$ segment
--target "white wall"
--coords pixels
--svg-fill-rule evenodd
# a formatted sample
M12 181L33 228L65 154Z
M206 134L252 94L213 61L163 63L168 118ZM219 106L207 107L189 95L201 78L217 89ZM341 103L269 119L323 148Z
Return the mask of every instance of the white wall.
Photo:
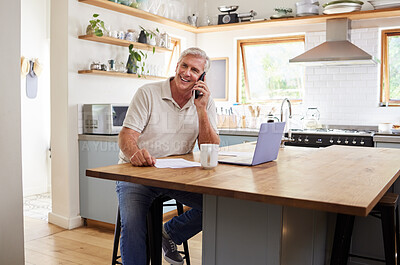
M72 228L80 225L79 206L79 158L78 139L80 114L77 106L86 103L123 103L128 104L138 87L148 82L154 82L154 80L97 76L93 75L81 75L76 72L82 69L89 69L90 62L97 61L106 63L109 58L126 63L128 55L128 48L120 47L77 39L79 35L84 35L93 13L100 14L99 18L103 20L113 30L139 29L139 25L151 29L157 28L181 39L183 49L195 45L195 34L176 29L123 14L121 14L81 3L75 0L52 2L51 13L51 87L52 93L51 97L52 103L51 110L52 134L51 138L52 148L52 192L53 208L49 216L49 221L65 228ZM166 64L169 53L157 53L153 56L150 52L147 64Z
M26 78L21 79L22 119L22 140L23 188L24 196L48 192L50 188L50 160L48 150L50 146L50 55L49 16L48 11L50 0L22 0L21 5L21 54L29 59L38 58L43 68L43 72L38 78L38 92L36 98L31 99L26 96Z
M379 81L380 65L372 66L340 66L306 67L306 78L303 104L296 110L298 117L305 114L307 107L318 107L321 114L321 123L325 124L346 125L376 125L382 122L400 122L400 108L391 107L387 108L379 107ZM306 37L306 49L312 48L325 40L325 24L315 24L313 25L291 26L276 28L271 28L200 34L197 39L199 47L204 48L211 57L229 57L229 105L236 101L236 65L237 61L236 50L236 40L244 38L252 38L303 33ZM400 19L389 19L352 22L351 39L357 45L374 56L380 59L380 34L378 24L387 27L400 27Z
M2 53L2 59L4 63L0 64L0 117L1 131L0 144L1 148L0 155L0 165L1 169L0 178L0 208L1 212L0 223L0 264L9 264L11 260L13 264L24 265L24 259L23 214L22 191L21 141L21 103L20 80L20 66L21 2L17 1L0 1L0 22L2 26L0 32L1 39L0 46Z

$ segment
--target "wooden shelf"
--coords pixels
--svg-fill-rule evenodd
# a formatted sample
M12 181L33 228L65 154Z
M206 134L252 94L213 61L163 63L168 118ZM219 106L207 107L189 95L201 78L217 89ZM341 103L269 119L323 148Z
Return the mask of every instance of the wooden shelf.
M110 71L92 70L80 70L79 69L78 74L80 74L99 75L117 77L122 77L137 78L141 78L151 80L163 80L167 79L167 77L151 76L147 75L143 75L140 77L136 74L123 73L119 72Z
M159 16L142 10L116 3L106 0L77 0L80 2L92 5L110 10L126 14L144 19L159 23L176 28L195 33L197 28L185 23L180 22L170 19Z
M372 19L394 17L400 16L400 8L393 8L373 10L327 15L319 15L302 17L288 18L251 22L247 22L199 27L194 27L188 24L182 23L147 12L120 4L115 3L107 0L77 0L80 2L88 4L137 17L145 19L194 33L202 33L226 31L272 27L279 26L302 25L318 23L325 23L326 19L339 18L348 18L351 20L355 20Z
M172 49L169 49L165 48L137 42L135 42L108 37L104 36L100 37L93 35L82 35L77 37L80 39L87 40L97 42L114 45L120 46L127 47L131 44L133 44L134 48L138 49L145 50L153 51L153 47L155 50L157 52L163 51L172 52Z

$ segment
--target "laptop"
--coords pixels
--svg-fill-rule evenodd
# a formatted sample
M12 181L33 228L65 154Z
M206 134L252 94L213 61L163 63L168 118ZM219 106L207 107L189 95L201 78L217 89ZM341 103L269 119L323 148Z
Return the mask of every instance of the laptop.
M256 145L254 153L238 152L220 152L220 156L224 157L220 159L217 162L222 163L238 165L252 166L272 161L276 159L278 154L285 126L285 122L277 122L273 123L262 123L260 128Z

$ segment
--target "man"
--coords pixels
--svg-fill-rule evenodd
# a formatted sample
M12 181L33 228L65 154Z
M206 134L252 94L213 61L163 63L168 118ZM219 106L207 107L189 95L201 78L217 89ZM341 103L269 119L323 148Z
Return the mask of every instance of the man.
M154 166L157 158L188 153L192 151L197 138L199 144L206 143L220 144L216 126L216 107L210 96L210 91L205 82L198 80L203 72L207 72L211 63L205 52L198 48L189 48L182 53L177 64L175 76L165 81L145 85L138 89L130 105L119 136L120 156L120 163L128 162L135 166ZM118 182L117 186L122 228L120 246L123 265L146 265L146 215L153 200L160 195L167 195L188 206L192 209L166 223L163 228L163 238L162 242L164 258L171 264L183 264L183 260L176 248L176 244L180 244L193 236L202 230L202 195L193 193L152 187L126 182ZM196 99L194 95L194 90L200 91L200 96Z

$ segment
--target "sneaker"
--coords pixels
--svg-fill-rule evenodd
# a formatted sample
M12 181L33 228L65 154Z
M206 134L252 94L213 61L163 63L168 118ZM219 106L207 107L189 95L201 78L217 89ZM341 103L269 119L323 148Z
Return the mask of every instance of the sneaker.
M175 265L181 265L184 263L182 257L178 251L177 248L176 244L169 238L168 234L166 234L163 230L162 237L162 252L165 260L169 263Z

